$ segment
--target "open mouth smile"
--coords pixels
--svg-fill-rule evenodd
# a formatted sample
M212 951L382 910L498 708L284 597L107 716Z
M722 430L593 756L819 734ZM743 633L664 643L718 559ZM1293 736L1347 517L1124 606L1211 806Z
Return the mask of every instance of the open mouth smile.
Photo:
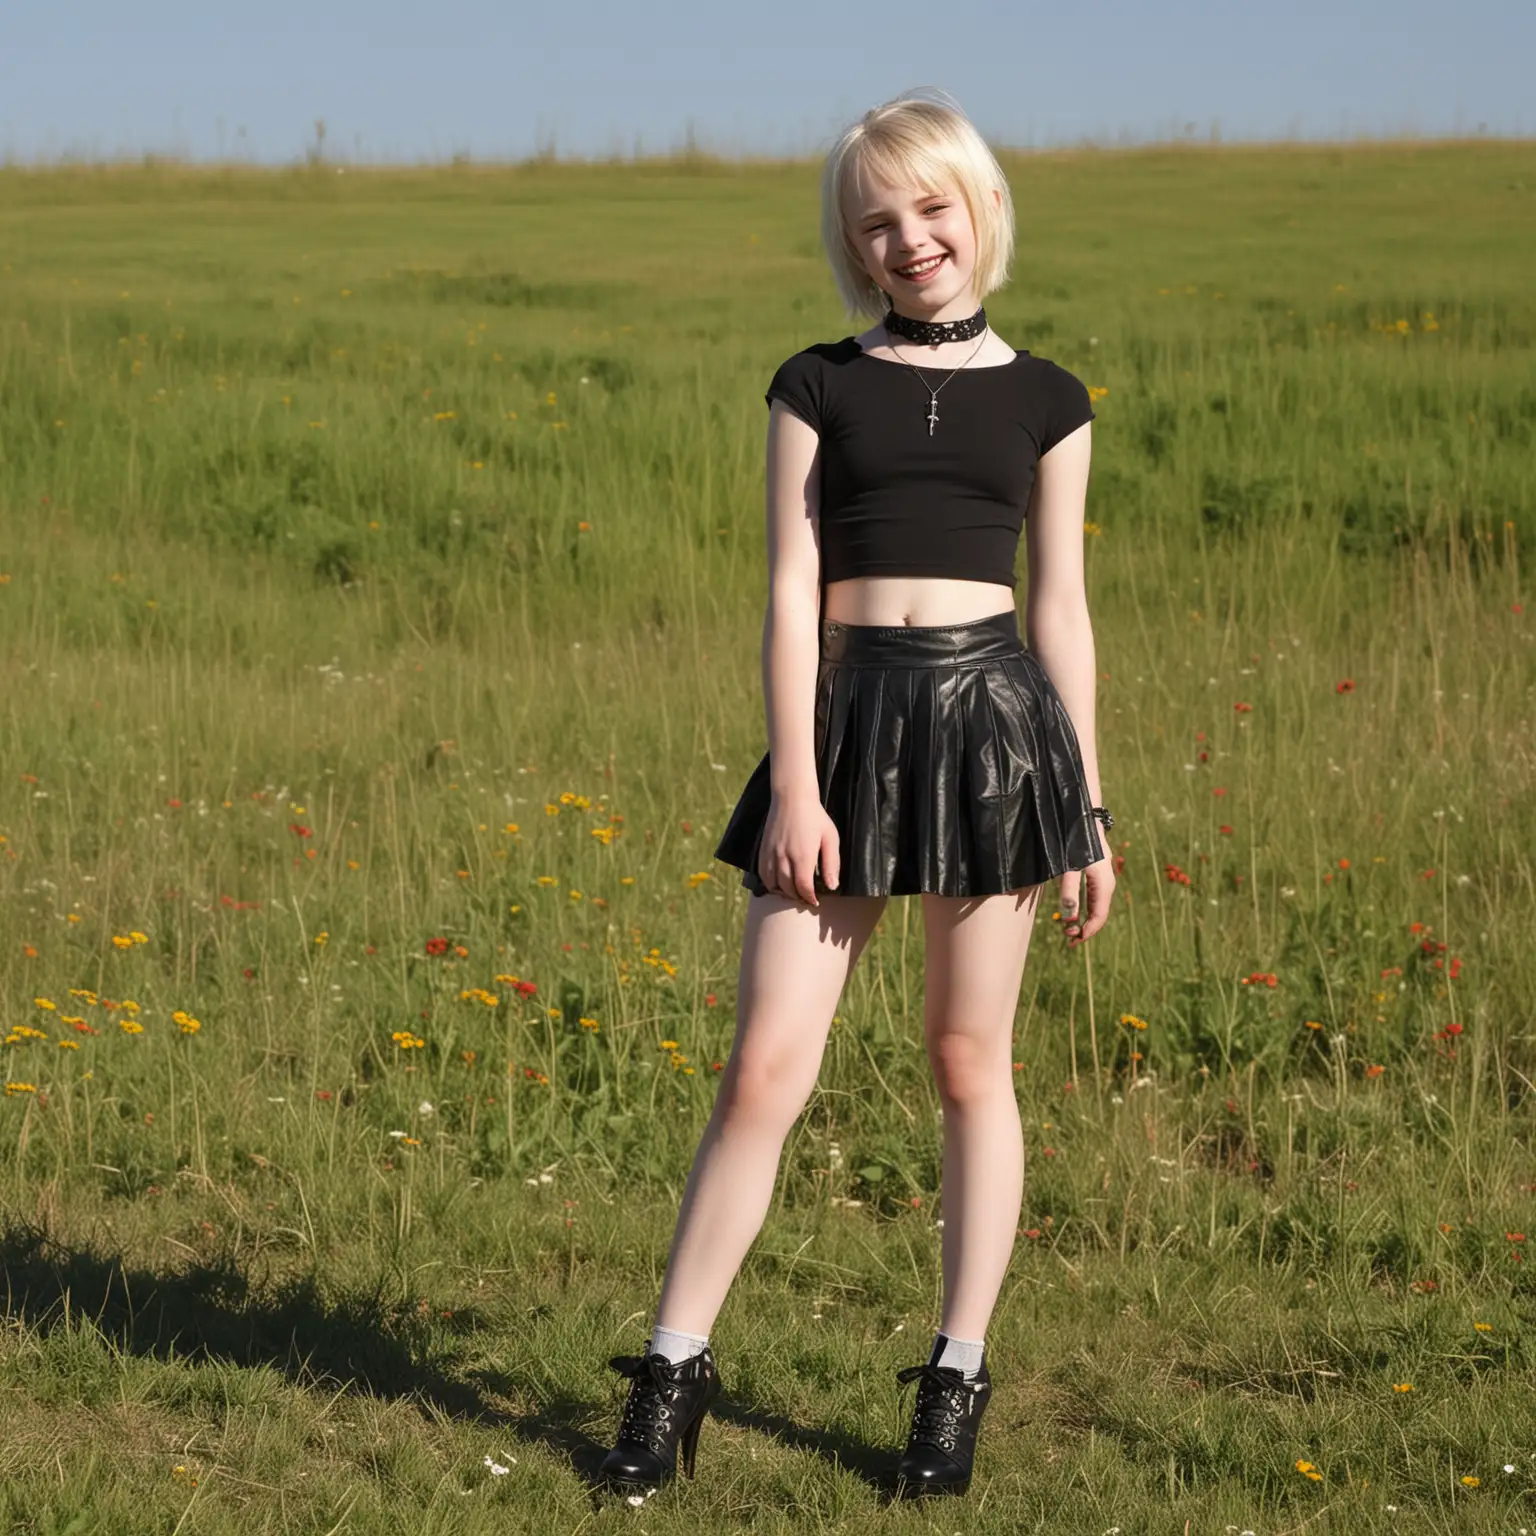
M908 265L907 267L894 269L898 275L910 281L923 281L932 276L947 259L943 254Z

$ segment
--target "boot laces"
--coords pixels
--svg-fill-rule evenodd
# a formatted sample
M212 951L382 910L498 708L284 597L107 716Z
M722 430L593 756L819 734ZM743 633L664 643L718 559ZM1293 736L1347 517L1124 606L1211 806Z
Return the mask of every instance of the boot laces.
M662 1440L672 1426L672 1407L682 1393L676 1378L680 1369L661 1354L614 1356L609 1365L632 1382L621 1420L620 1437L645 1445L660 1454Z
M898 1370L896 1379L901 1383L919 1382L908 1448L921 1444L931 1444L950 1452L955 1450L956 1435L968 1412L968 1397L981 1389L980 1382L969 1382L957 1368L926 1363Z

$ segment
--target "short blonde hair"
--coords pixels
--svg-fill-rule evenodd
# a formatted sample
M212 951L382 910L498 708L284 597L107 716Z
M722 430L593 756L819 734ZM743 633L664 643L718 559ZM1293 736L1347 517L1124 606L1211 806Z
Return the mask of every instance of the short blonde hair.
M932 90L936 100L913 90L870 110L843 132L825 159L822 180L822 240L847 314L878 319L887 311L887 296L871 278L853 244L847 220L846 197L860 171L865 168L894 185L933 186L942 183L955 187L967 205L976 237L976 262L973 281L978 302L1006 282L1014 250L1014 211L1009 185L996 158L958 103L942 91ZM1001 191L1000 203L993 203L992 189Z

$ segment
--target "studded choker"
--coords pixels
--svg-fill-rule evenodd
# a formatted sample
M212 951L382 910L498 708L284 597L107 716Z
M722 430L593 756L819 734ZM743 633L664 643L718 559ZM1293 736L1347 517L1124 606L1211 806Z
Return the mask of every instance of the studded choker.
M920 344L935 345L947 342L968 340L982 334L987 328L986 310L980 306L972 316L965 319L945 322L930 322L904 316L890 306L883 317L883 324L888 332Z

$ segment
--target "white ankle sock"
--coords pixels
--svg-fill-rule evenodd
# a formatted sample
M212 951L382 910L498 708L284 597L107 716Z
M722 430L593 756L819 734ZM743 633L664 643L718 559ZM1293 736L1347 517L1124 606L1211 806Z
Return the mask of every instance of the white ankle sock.
M952 1338L941 1332L936 1335L929 1364L959 1368L967 1379L974 1380L978 1374L984 1357L984 1341L974 1341Z
M673 1364L680 1364L702 1352L708 1343L708 1337L672 1330L656 1326L650 1344L650 1352L662 1354Z

